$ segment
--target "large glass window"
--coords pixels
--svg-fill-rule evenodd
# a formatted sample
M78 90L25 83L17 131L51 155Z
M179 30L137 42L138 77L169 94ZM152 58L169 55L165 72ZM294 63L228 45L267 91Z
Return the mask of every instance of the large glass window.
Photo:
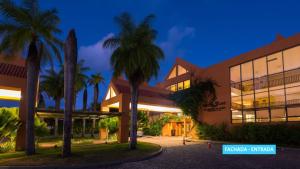
M300 121L300 107L291 107L290 109L290 107L286 110L288 110L288 121Z
M268 91L267 68L266 57L265 57L258 59L254 60L253 65L254 63L254 86L256 87L254 87L257 93L259 92Z
M238 117L242 117L243 118L242 122L264 122L295 121L300 121L300 46L282 51L234 66L230 68L231 92L231 100L232 122L237 123L241 121Z
M243 111L244 116L243 114L244 122L248 123L249 122L255 122L255 112L251 110L245 110L247 111Z
M300 86L296 86L298 87L286 88L286 101L287 105L295 105L300 104Z
M294 69L299 68L300 68L300 46L296 47L283 51L284 63L284 67L285 71Z
M281 121L286 121L286 114L285 109L281 108L277 108L279 109L271 109L271 120L272 122Z
M267 109L260 109L262 110L257 110L256 113L256 122L268 122L270 121L269 110Z
M238 110L233 110L232 113L232 123L242 123L242 111Z

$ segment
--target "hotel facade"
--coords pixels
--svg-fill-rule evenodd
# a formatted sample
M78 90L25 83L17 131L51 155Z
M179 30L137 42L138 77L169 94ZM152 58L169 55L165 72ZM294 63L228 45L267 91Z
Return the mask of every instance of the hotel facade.
M175 113L180 114L181 111L175 105L172 101L168 100L168 95L172 92L189 88L194 79L201 78L209 78L217 82L216 90L217 94L217 100L212 104L204 108L204 111L199 111L198 121L210 124L219 124L224 123L231 125L249 123L271 123L286 122L290 123L300 121L300 34L285 38L278 35L274 41L262 47L242 54L217 64L204 68L200 67L176 57L175 63L163 81L154 86L143 84L140 89L140 93L138 109L147 111L153 114L161 113ZM112 108L121 112L130 110L130 94L129 85L127 81L123 79L112 79L105 97L102 102L102 110L108 110Z

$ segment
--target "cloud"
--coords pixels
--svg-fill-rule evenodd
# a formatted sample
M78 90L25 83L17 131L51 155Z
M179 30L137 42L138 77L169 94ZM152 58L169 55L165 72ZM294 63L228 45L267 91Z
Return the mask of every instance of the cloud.
M86 66L88 66L93 70L97 72L100 72L105 71L110 69L110 57L112 53L112 50L103 48L103 42L108 38L113 36L114 35L113 33L109 33L100 40L94 44L87 46L81 46L79 49L78 56L79 54L79 59L84 59L85 61Z
M195 28L191 27L184 27L184 28L176 26L174 26L168 31L168 35L167 39L159 44L160 46L164 51L166 56L170 56L174 57L174 55L177 55L181 53L184 53L184 50L179 48L179 46L184 39L189 38L193 38L195 35Z

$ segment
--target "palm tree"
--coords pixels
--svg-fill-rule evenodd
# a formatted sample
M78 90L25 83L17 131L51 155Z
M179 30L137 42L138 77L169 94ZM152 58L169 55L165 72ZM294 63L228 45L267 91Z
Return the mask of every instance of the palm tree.
M74 110L74 103L73 105L74 98L75 92L74 94L75 88L75 80L77 57L77 41L75 33L75 30L71 30L68 35L64 48L65 57L64 62L64 94L65 102L64 121L63 148L62 152L63 157L67 157L71 156L71 139L72 119L72 113Z
M93 111L97 111L98 98L99 94L99 83L104 83L104 77L100 74L102 73L98 73L96 74L92 74L89 80L89 84L92 85L93 85L94 90L93 103Z
M17 5L10 0L2 0L0 3L0 12L4 19L0 24L0 33L2 37L2 41L0 45L0 52L4 52L8 56L14 56L23 51L27 52L26 62L27 72L27 95L28 95L26 108L26 154L31 155L35 153L34 130L34 110L35 106L41 59L51 60L54 53L60 60L60 55L59 51L62 44L60 40L56 36L56 34L61 32L58 26L60 20L55 9L47 10L40 10L38 0L23 0L22 5Z
M156 31L151 27L151 22L154 18L154 15L150 15L145 18L140 24L135 24L131 17L128 13L124 13L115 18L115 19L120 28L120 33L116 36L106 39L102 47L109 48L113 48L114 50L111 57L111 64L114 70L113 74L116 78L124 73L130 84L131 94L131 106L130 145L130 149L135 149L137 142L137 113L138 93L138 89L141 84L146 81L150 80L152 76L157 76L160 67L159 64L159 60L164 58L163 51L153 43L156 37Z
M45 92L48 96L49 97L53 98L53 99L55 102L55 110L60 110L60 104L61 100L64 96L64 90L63 92L64 86L64 81L63 70L59 70L59 72L55 72L55 70L51 69L47 70L46 69L46 74L42 75L41 78L40 86L40 90Z
M88 97L87 88L88 87L87 84L87 82L84 87L83 98L83 111L86 111L87 107L87 101Z
M79 60L76 66L75 79L75 88L74 101L73 106L75 110L76 105L77 95L81 90L85 89L85 88L87 85L88 75L87 77L86 72L90 70L90 68L85 66L84 65L84 60Z

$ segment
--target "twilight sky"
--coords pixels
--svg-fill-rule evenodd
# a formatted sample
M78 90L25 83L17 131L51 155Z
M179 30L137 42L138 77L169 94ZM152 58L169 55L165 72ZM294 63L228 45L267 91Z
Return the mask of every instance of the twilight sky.
M152 85L158 81L162 80L178 56L190 62L202 67L206 67L219 62L256 48L273 41L276 34L280 33L284 36L289 36L294 34L300 32L300 15L299 10L300 2L287 0L282 1L266 0L265 1L259 0L244 1L236 0L191 0L187 1L179 0L41 0L41 6L44 8L57 8L61 19L61 23L60 28L64 31L60 38L64 40L69 29L75 28L78 40L79 58L86 59L86 64L93 70L89 73L100 72L105 76L106 82L105 86L100 86L101 99L110 81L112 72L109 65L109 59L111 51L102 48L102 43L106 38L115 34L118 32L118 27L114 22L113 17L125 11L131 13L135 20L139 21L148 14L155 14L156 18L153 25L159 33L156 42L165 52L165 60L161 62L161 70L158 78L151 81ZM80 93L77 100L77 107L82 108L82 94ZM92 99L92 90L89 89L89 103Z

